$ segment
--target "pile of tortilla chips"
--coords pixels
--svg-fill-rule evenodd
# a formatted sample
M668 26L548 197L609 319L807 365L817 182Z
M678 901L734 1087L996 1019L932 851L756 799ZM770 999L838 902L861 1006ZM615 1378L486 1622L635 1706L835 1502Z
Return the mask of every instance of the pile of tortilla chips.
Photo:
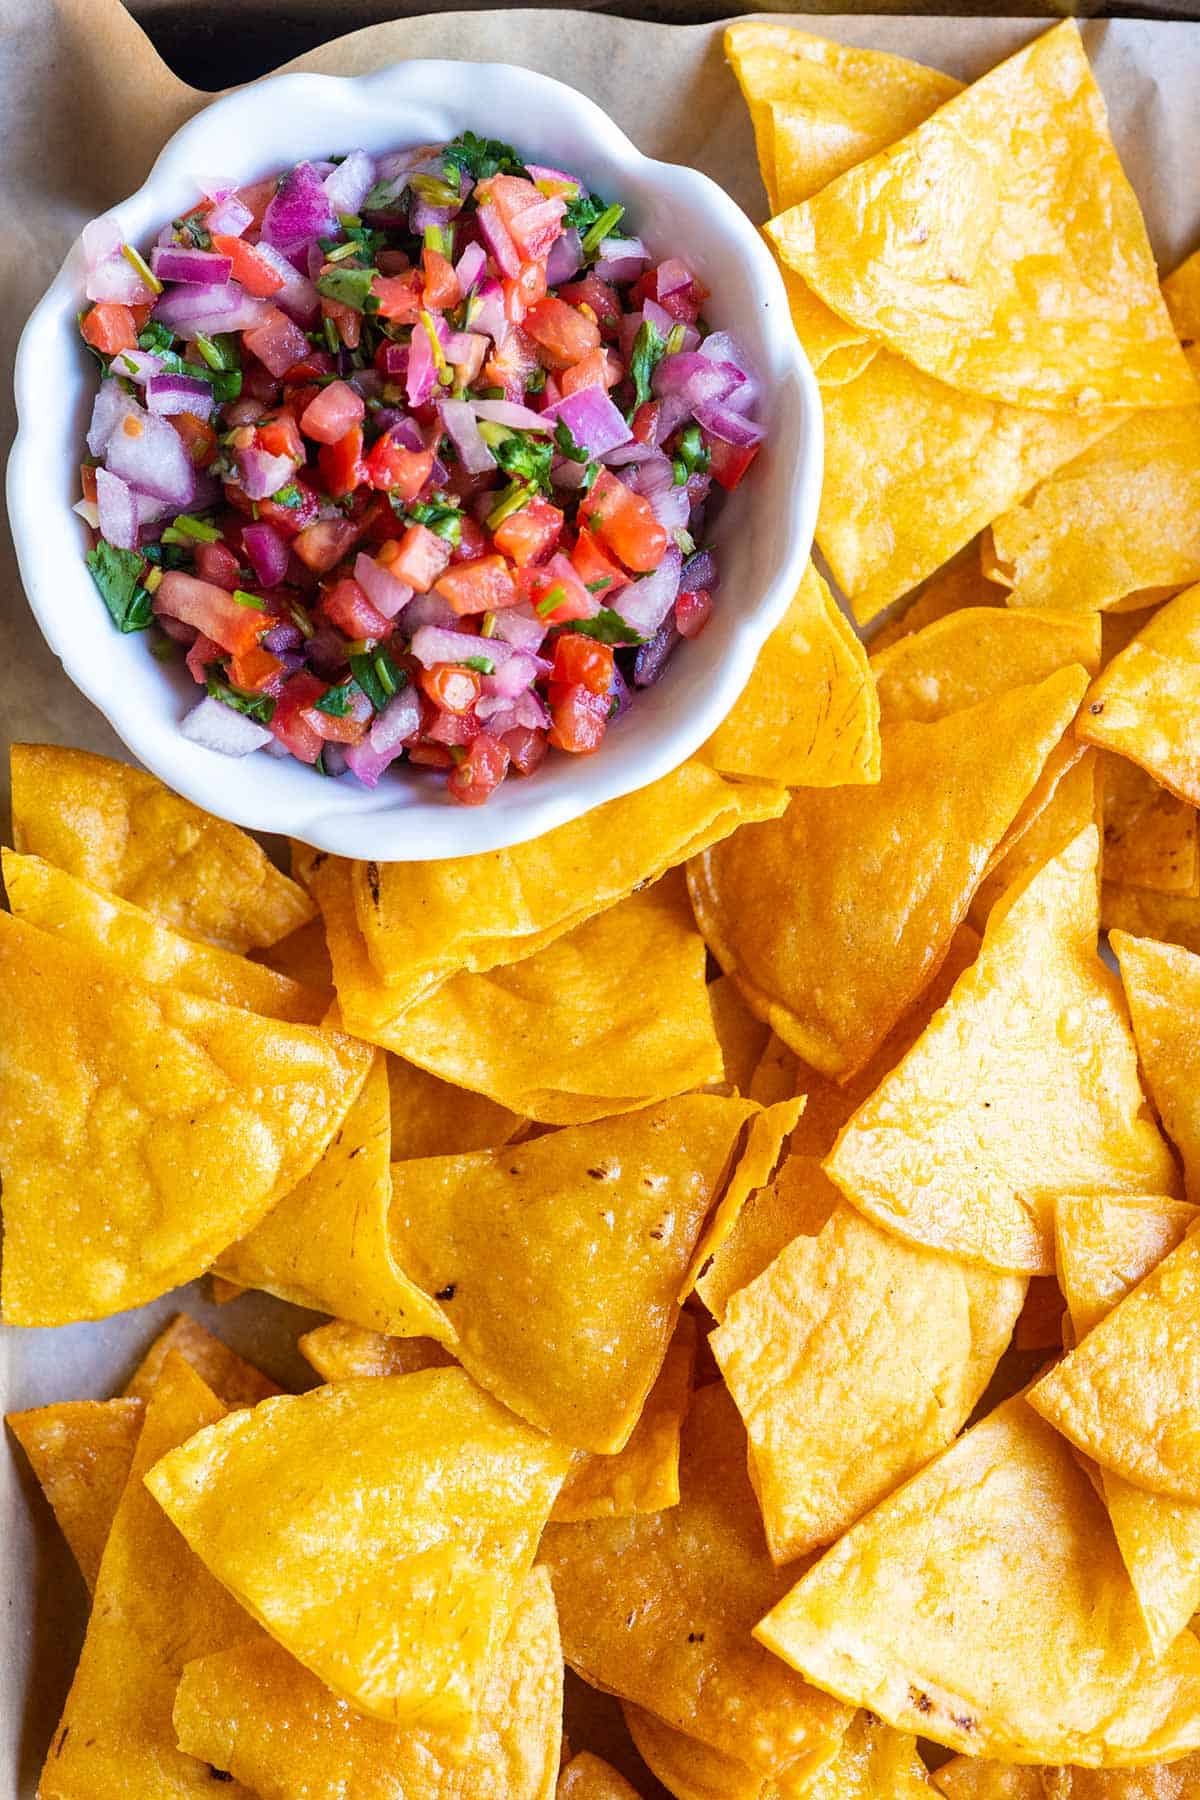
M1200 1791L1200 412L1200 253L1161 281L1075 26L1055 26L967 89L935 70L816 38L779 20L732 25L726 47L750 107L795 325L822 383L829 451L817 541L860 624L897 604L866 650L813 565L731 714L693 760L636 793L512 850L402 866L293 849L289 878L249 839L118 763L44 747L14 751L14 818L0 925L0 1128L6 1321L35 1327L108 1316L208 1271L220 1299L256 1289L324 1315L298 1338L316 1385L286 1393L184 1314L157 1338L118 1396L63 1400L9 1417L92 1596L91 1624L38 1789L43 1800L208 1793L213 1780L260 1800L1000 1800L1184 1800ZM565 1670L620 1705L622 1770L562 1735Z

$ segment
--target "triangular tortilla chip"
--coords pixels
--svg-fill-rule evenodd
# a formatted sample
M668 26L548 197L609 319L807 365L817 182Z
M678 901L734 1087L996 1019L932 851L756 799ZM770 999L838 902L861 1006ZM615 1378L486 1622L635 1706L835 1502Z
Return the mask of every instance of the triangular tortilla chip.
M949 1800L1191 1800L1200 1788L1200 1755L1192 1754L1174 1762L1131 1769L1092 1770L1067 1767L1028 1767L968 1757L955 1758L935 1771L932 1781Z
M1200 250L1185 260L1162 284L1163 296L1175 330L1185 354L1194 371L1200 373Z
M1075 24L1068 22L1044 33L947 103L898 142L855 167L771 224L781 254L833 309L926 373L963 390L1010 404L1063 410L1184 403L1196 393L1163 302L1140 208L1113 146L1101 97Z
M1091 685L1076 728L1080 738L1131 760L1193 809L1200 803L1200 725L1196 724L1200 701L1200 585L1194 585L1159 609ZM1115 879L1129 879L1118 872Z
M262 1636L188 1664L179 1685L173 1714L180 1748L226 1771L266 1800L343 1800L350 1794L372 1800L553 1800L561 1737L563 1669L552 1590L544 1570L534 1569L518 1594L509 1630L485 1679L467 1747L447 1746L431 1733L401 1730L354 1710L272 1640Z
M338 1128L366 1073L370 1052L345 1036L275 1021L131 978L90 953L6 915L0 915L0 1005L6 1020L0 1049L0 1158L5 1190L4 1316L13 1324L53 1324L104 1316L144 1302L201 1273L219 1251L250 1228L311 1169Z
M809 1687L751 1640L750 1626L786 1589L788 1577L775 1569L766 1551L758 1508L746 1471L746 1440L734 1405L719 1382L696 1393L683 1431L680 1505L658 1514L547 1527L540 1555L553 1577L567 1662L586 1680L636 1703L719 1750L736 1744L739 1755L767 1774L795 1765L795 1772L812 1775L835 1756L851 1716L844 1707Z
M390 1168L390 1099L384 1052L378 1051L364 1083L331 1145L306 1178L277 1204L250 1234L224 1251L214 1266L241 1286L266 1290L290 1301L395 1336L453 1337L443 1314L405 1275L392 1254L388 1226L392 1187Z
M773 1180L750 1196L732 1232L720 1246L697 1283L697 1291L714 1318L723 1322L731 1296L753 1283L795 1239L801 1236L816 1238L842 1199L814 1156L790 1154Z
M1187 1633L1157 1662L1145 1647L1136 1602L1101 1503L1068 1446L1019 1397L1002 1405L841 1538L757 1627L756 1637L802 1673L896 1726L974 1755L1107 1766L1180 1754L1200 1742L1200 1645Z
M251 953L252 960L310 989L320 991L328 1001L332 1000L332 975L322 922L319 917L313 918L274 945Z
M680 1289L707 1216L732 1176L740 1133L758 1110L751 1102L712 1095L692 1095L591 1125L563 1129L501 1150L394 1165L390 1236L396 1261L431 1300L439 1302L455 1334L454 1353L480 1383L531 1423L576 1447L611 1453L623 1448L655 1381L678 1317Z
M1062 1348L1064 1299L1055 1276L1042 1276L1030 1278L1025 1299L1013 1333L1013 1346L1018 1351L1058 1352Z
M1171 1193L1177 1180L1173 1157L1149 1116L1139 1082L1133 1039L1118 982L1097 958L1096 828L1092 826L993 910L977 960L912 1049L849 1121L825 1167L847 1198L888 1230L958 1256L1027 1275L1053 1273L1053 1210L1056 1199L1072 1193Z
M914 633L963 608L998 607L1005 605L1006 589L986 577L981 565L979 540L974 540L927 580L911 598L895 610L869 638L873 658Z
M14 846L20 852L39 856L65 871L137 905L183 934L238 952L275 943L313 916L313 906L304 892L272 866L252 837L176 795L147 772L78 749L14 744L11 755Z
M1200 1203L1200 1044L1197 1037L1197 1021L1200 1017L1200 956L1180 947L1131 936L1124 931L1112 930L1109 943L1117 957L1147 1087L1167 1134L1182 1156L1187 1194Z
M932 722L1017 686L1040 682L1058 669L1077 663L1095 674L1100 662L1101 638L1099 617L1047 610L1016 613L1000 607L961 607L907 635L882 652L874 650L871 659L883 726L900 719Z
M1101 895L1101 926L1110 932L1117 930L1140 937L1152 938L1180 945L1200 955L1200 898L1188 895L1170 894L1105 881Z
M522 1132L528 1123L522 1116L481 1095L456 1086L392 1054L385 1055L391 1107L392 1154L395 1160L412 1160L423 1157L462 1153L504 1144Z
M1106 1472L1111 1470L1135 1486L1196 1505L1200 1497L1200 1237L1187 1237L1060 1362L1029 1391L1030 1404Z
M1195 895L1200 887L1200 840L1195 809L1158 784L1152 776L1124 756L1100 751L1104 833L1102 866L1105 879L1120 886L1145 887L1161 892Z
M732 1296L710 1345L748 1431L750 1467L773 1560L782 1565L827 1544L950 1443L977 1405L1010 1339L1027 1290L1022 1278L971 1267L894 1237L842 1203L816 1237L798 1235L751 1284Z
M746 1096L769 1037L769 1028L749 1009L732 977L722 975L707 985L714 1027L722 1053L726 1088Z
M763 645L748 684L728 715L698 755L725 774L776 781L790 787L828 787L879 780L878 710L866 654L819 573L811 563L783 620Z
M372 1331L343 1321L331 1320L328 1324L316 1328L298 1338L298 1349L326 1383L355 1378L405 1374L428 1368L454 1366L456 1359L441 1343L429 1338L398 1338Z
M228 1409L255 1405L260 1400L280 1392L279 1386L257 1367L245 1360L186 1313L179 1313L153 1341L124 1389L125 1395L148 1400L154 1393L169 1355L175 1351L190 1365Z
M352 862L348 866L358 928L373 970L392 996L396 1016L461 973L480 973L528 958L745 823L779 816L787 798L777 786L729 783L702 762L691 761L657 781L532 840L488 854L413 863Z
M727 26L723 43L749 107L754 124L761 173L774 211L802 202L840 174L897 139L960 90L962 84L944 73L898 56L859 48L804 32L787 23L746 20Z
M60 1723L53 1739L37 1792L47 1800L94 1800L101 1795L127 1793L167 1798L211 1791L211 1769L178 1750L171 1716L176 1684L185 1663L247 1637L255 1628L241 1608L204 1569L144 1489L142 1477L158 1458L222 1416L223 1406L182 1358L171 1356L149 1403L129 1476L100 1565L90 1626ZM248 1794L237 1785L229 1793Z
M132 1397L103 1401L68 1401L6 1415L6 1422L25 1453L90 1591L94 1590L104 1546L124 1489L142 1427L144 1403Z
M1030 818L1022 832L1011 831L971 902L968 918L972 926L982 933L993 908L1002 895L1030 878L1034 871L1060 854L1067 845L1098 818L1098 787L1103 793L1102 776L1096 752L1089 752L1062 770L1059 779L1037 816Z
M736 1230L743 1210L756 1193L767 1187L779 1171L785 1146L803 1110L804 1096L797 1096L768 1107L750 1120L744 1146L732 1175L695 1248L680 1290L680 1302L685 1301L696 1286L700 1274Z
M77 879L36 856L23 856L7 849L2 850L3 878L11 912L31 925L92 950L141 979L178 987L186 992L283 1021L318 1025L328 1007L324 996L242 956L192 940L166 927L140 908Z
M748 828L689 864L689 883L700 929L724 970L735 975L749 1003L798 1054L827 1074L845 1079L862 1068L938 969L987 864L1073 716L1085 684L1082 670L1063 669L1039 684L1013 690L931 724L900 721L885 734L883 778L877 787L798 791L782 819Z
M879 352L878 347L864 334L840 318L792 271L780 262L779 267L787 296L793 326L823 391L855 380Z
M706 992L704 945L693 924L681 873L671 872L654 886L601 913L527 960L483 974L454 976L429 998L396 1018L390 991L375 977L356 927L346 865L326 857L313 872L314 890L323 911L337 977L340 1014L347 1028L447 1080L480 1092L517 1113L547 1124L579 1124L620 1113L721 1079L723 1068Z
M677 1800L761 1800L777 1791L769 1782L736 1757L668 1725L643 1708L624 1701L621 1708L634 1745L653 1774Z
M151 1492L206 1565L291 1653L357 1709L390 1723L466 1737L492 1657L502 1642L546 1517L569 1464L570 1452L521 1424L455 1368L355 1381L264 1401L251 1413L235 1413L158 1462L145 1479Z
M589 1752L581 1752L564 1766L559 1776L555 1800L641 1800L635 1789L610 1765Z

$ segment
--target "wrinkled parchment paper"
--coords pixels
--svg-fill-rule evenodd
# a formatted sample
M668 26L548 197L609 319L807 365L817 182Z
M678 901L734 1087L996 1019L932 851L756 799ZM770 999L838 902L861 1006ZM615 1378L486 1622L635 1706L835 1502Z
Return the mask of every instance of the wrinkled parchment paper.
M14 430L10 367L21 325L84 222L137 187L166 138L208 99L172 76L117 0L0 0L0 365L0 446L5 456ZM565 80L592 96L648 153L705 169L758 220L766 216L748 117L722 55L720 26L663 26L566 11L513 11L444 14L378 25L336 41L287 66L341 75L362 73L404 58L429 56L517 62ZM0 1795L28 1800L69 1681L85 1617L84 1589L21 1460L6 1439L0 1459ZM1200 240L1200 25L1124 21L1087 24L1085 38L1109 102L1117 143L1145 208L1152 239L1164 274ZM7 746L13 739L55 740L120 755L120 745L101 717L74 691L39 637L25 605L6 528L0 535L0 816L7 815ZM118 1320L51 1331L0 1330L0 1410L116 1391L178 1296ZM851 42L902 53L970 79L1045 27L1036 20L800 16L797 24ZM293 1342L310 1316L255 1295L217 1310L191 1289L181 1302L283 1382L305 1379ZM647 1799L662 1794L629 1752L612 1704L574 1689L567 1716L571 1741L620 1761Z

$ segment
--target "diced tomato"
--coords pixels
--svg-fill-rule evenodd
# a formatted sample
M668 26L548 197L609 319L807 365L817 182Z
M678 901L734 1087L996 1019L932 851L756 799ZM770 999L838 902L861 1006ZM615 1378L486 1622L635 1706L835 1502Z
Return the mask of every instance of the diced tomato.
M323 391L316 382L296 383L288 381L282 384L282 402L298 418L302 418L304 413L313 400Z
M725 490L731 491L737 487L754 459L760 446L756 445L737 447L705 432L702 437L710 455L710 473Z
M297 419L291 412L281 411L272 417L260 420L256 426L256 441L261 448L272 456L286 457L298 466L304 462L306 453Z
M333 359L327 351L310 348L306 354L286 372L284 379L290 383L307 383L315 381L318 377L332 373L334 368Z
M700 313L704 300L708 298L708 291L694 277L688 285L660 298L658 294L658 272L656 268L645 271L630 290L630 305L633 310L641 308L647 300L655 301L675 322L689 325L694 324Z
M96 503L97 497L97 487L96 466L89 464L81 464L80 473L82 497L86 500Z
M602 469L581 508L588 526L608 549L614 553L627 568L639 573L652 572L661 562L669 544L668 533L655 516L647 500L631 490L608 470Z
M288 315L277 308L272 308L264 322L242 332L242 341L246 349L260 360L275 378L279 378L304 355L308 347L305 334Z
M561 553L556 553L546 564L521 570L519 578L520 597L529 600L540 619L551 625L594 616L598 610L598 603L588 591L571 562Z
M494 203L522 259L530 261L543 261L554 241L562 234L562 221L565 205L561 198L544 196L534 184L519 177L496 175L480 183L475 196Z
M493 533L496 548L520 567L530 565L548 553L558 541L564 522L564 513L542 497L536 495L527 505L503 520Z
M81 333L85 341L103 355L112 355L123 350L137 349L137 333L132 312L128 306L115 302L97 302L86 313L80 323Z
M580 280L562 286L558 291L559 298L574 306L588 305L599 324L602 335L607 338L615 338L619 332L622 316L622 308L615 290L592 271Z
M301 671L288 680L277 700L268 728L293 756L308 764L315 764L325 741L311 724L307 715L327 690L327 686L307 671Z
M524 394L529 377L541 366L536 347L519 327L510 329L502 346L494 349L484 365L483 376L485 384L502 387L507 398L519 400Z
M480 732L481 727L475 713L456 714L446 710L439 710L426 730L426 738L436 744L448 746L468 745Z
M390 572L398 579L418 592L424 593L430 589L448 566L450 559L450 547L445 540L421 524L412 524L407 527L398 542L397 551L390 563Z
M607 698L611 690L614 662L613 648L576 633L565 632L556 640L551 683L567 686L580 683L592 694Z
M382 491L394 491L404 501L414 499L429 480L434 460L434 450L413 451L398 440L393 429L377 439L365 462L365 479L372 488Z
M377 640L388 635L391 629L391 622L373 606L361 585L354 578L344 577L323 593L318 612L348 638Z
M135 330L139 333L148 325L153 309L153 302L132 304L129 309L133 320Z
M452 796L462 804L475 805L483 803L506 776L511 754L505 744L482 730L471 744L465 758L451 770L447 786Z
M597 322L556 296L547 295L528 310L524 325L525 332L538 345L544 359L551 368L565 369L574 365L599 346L601 334Z
M248 692L267 692L277 694L282 689L285 666L278 658L258 645L231 660L229 671L229 679L234 686Z
M305 566L317 573L323 573L334 567L344 557L360 535L359 527L349 520L317 520L303 527L294 540L292 547L296 555ZM260 502L260 514L265 520L267 516L265 507Z
M713 606L711 595L708 591L702 589L678 595L675 605L675 624L681 636L687 639L697 637L704 628L712 614Z
M266 298L278 291L284 284L284 277L251 245L241 238L220 234L212 234L213 250L232 259L232 277L251 295L258 298Z
M306 708L303 714L304 721L325 741L351 745L361 743L366 736L373 712L370 702L364 694L358 693L350 701L350 711L340 715L327 712L316 705Z
M322 445L318 453L318 467L327 492L334 499L353 493L363 479L363 432L361 426L354 426L335 443Z
M239 655L256 646L261 631L267 627L266 617L255 609L240 605L222 588L178 570L165 573L154 595L153 606L155 612L176 618L194 626L232 655Z
M349 349L356 349L360 341L362 316L355 308L323 296L321 300L322 316L334 324L342 344Z
M235 553L224 542L197 543L194 558L197 576L201 579L230 592L241 585L239 560Z
M208 423L189 411L168 416L168 421L182 441L194 466L198 468L207 468L216 456L218 445L216 433Z
M516 277L503 280L502 287L504 298L505 315L514 324L521 324L530 308L547 294L547 283L545 265L538 262L527 262L522 264Z
M581 683L563 686L552 684L549 693L552 722L548 740L555 747L574 754L590 754L600 746L607 725L609 702L607 698L596 695Z
M300 415L299 426L304 435L324 445L335 444L353 427L364 419L365 405L359 393L346 382L338 380L319 390Z
M460 542L451 549L451 564L473 561L486 554L489 547L489 538L483 528L469 514L463 513L460 522Z
M517 726L503 734L502 741L509 752L513 768L522 775L529 774L540 765L548 752L547 734L544 730Z
M418 677L419 686L436 707L456 715L464 715L471 710L481 693L481 679L477 671L449 664L441 664L429 669L422 669Z
M458 304L462 298L461 284L452 264L438 251L427 247L422 250L423 296L425 307L440 310L449 310Z
M448 600L453 610L461 616L499 610L516 604L519 597L510 567L502 555L494 554L450 566L438 578L435 585L438 592Z
M594 386L607 390L616 385L623 373L622 365L612 352L598 347L562 373L560 380L561 393L566 396L585 388Z
M415 765L444 769L454 768L454 759L449 749L440 743L418 743L409 747L407 753L409 762Z
M410 269L403 274L390 276L377 275L371 289L373 298L378 302L378 316L398 324L415 324L424 303L421 273Z
M268 205L276 193L278 185L277 177L271 176L237 189L237 197L252 214L252 226L260 227Z
M260 402L264 408L278 405L281 395L280 382L254 357L247 357L244 362L242 378L243 396Z
M646 401L636 409L631 424L631 432L636 441L645 445L653 445L656 441L658 426L661 410L659 403L654 401Z
M186 665L195 682L202 686L206 684L208 668L214 664L222 662L225 655L222 647L203 633L198 633L186 656Z

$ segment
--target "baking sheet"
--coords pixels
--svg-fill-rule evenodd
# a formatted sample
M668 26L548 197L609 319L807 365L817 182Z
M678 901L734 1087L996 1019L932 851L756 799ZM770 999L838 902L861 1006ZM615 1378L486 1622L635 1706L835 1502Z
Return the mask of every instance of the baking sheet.
M169 133L208 99L172 76L117 0L0 0L0 107L4 176L0 197L0 449L6 457L14 429L10 365L22 323L84 221L138 186ZM372 26L285 66L334 74L358 74L404 58L430 56L516 62L568 81L596 100L650 154L696 165L721 183L756 220L766 216L748 117L722 55L720 25L672 27L567 11L502 11L442 14ZM6 1438L0 1458L0 1796L32 1797L42 1757L67 1688L85 1616L84 1589L21 1460ZM1146 211L1152 241L1164 273L1200 242L1200 111L1200 24L1123 21L1088 23L1084 35L1110 106L1117 143ZM157 1325L182 1303L282 1381L304 1379L293 1341L310 1316L255 1295L217 1310L191 1291L106 1324L47 1331L0 1330L0 1411L116 1390ZM16 739L52 740L122 754L104 720L71 688L37 634L22 597L6 526L0 537L0 812L7 826L7 746ZM796 22L842 40L902 53L970 79L1046 27L1038 20L797 16ZM623 1762L648 1800L662 1793L631 1761L609 1703L576 1694L568 1715L572 1741Z

